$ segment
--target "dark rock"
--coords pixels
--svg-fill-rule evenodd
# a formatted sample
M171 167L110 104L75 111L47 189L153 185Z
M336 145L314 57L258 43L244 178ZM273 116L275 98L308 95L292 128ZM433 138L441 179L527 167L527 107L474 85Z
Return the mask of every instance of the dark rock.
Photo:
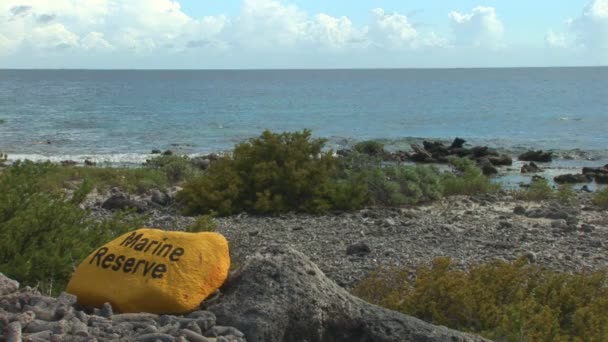
M466 142L466 140L456 137L458 138L455 138L450 147L452 149L458 149L463 147Z
M472 155L475 159L483 157L490 155L494 155L496 154L495 152L491 152L489 148L486 146L475 146L470 149Z
M460 157L464 157L469 155L471 154L471 150L463 147L459 148L455 148L451 150L452 154L454 154Z
M541 150L537 150L539 151L528 151L520 155L518 159L521 161L548 162L552 162L552 152L544 152Z
M77 162L72 160L63 160L62 162L61 160L61 165L64 166L73 166L77 164Z
M7 277L2 273L0 271L0 296L2 296L16 292L19 290L19 282L16 281Z
M208 158L202 156L198 156L191 159L191 161L192 165L202 170L206 170L210 165L211 164L211 160L207 159Z
M592 192L587 185L583 185L580 190L580 191L590 193Z
M606 165L602 167L583 167L582 172L583 174L592 176L593 178L597 175L607 175L608 177L608 165Z
M554 181L557 183L561 184L568 183L586 183L591 181L591 180L587 175L579 174L565 174L554 177Z
M96 166L96 162L92 161L88 159L87 158L84 162L85 166Z
M115 193L102 204L102 208L109 210L117 210L134 209L139 212L142 212L146 210L146 208L144 204L131 200L126 194L118 192L119 193Z
M596 228L592 225L586 224L582 224L580 228L580 231L590 233L588 232L593 232L595 229Z
M336 151L336 153L338 156L345 157L349 156L352 152L352 150L350 149L340 149Z
M151 154L161 154L162 152L161 150L157 149L153 149L151 152Z
M492 164L489 160L488 158L482 158L478 160L478 165L482 171L483 174L487 176L494 175L498 173L498 171Z
M366 254L370 254L371 250L368 245L363 242L359 242L359 243L354 244L347 247L346 252L347 255L357 255L361 256Z
M512 159L510 156L506 155L502 154L504 155L494 156L489 156L488 159L494 166L508 166L512 165Z
M537 163L531 162L528 164L524 164L521 168L521 173L535 173L543 171L538 167Z
M170 196L165 193L160 191L156 189L155 189L151 191L151 201L162 206L166 206L166 205L170 204L171 200Z
M595 181L600 184L608 184L608 175L598 174L596 174L594 178Z
M174 152L170 150L165 150L162 154L162 155L169 156L174 154Z
M309 342L328 341L486 341L479 337L432 325L415 318L373 305L353 296L325 276L322 271L303 254L288 247L273 246L265 249L248 260L243 267L234 274L223 288L224 295L219 303L208 308L217 315L217 321L235 327L244 333L247 340L251 342L305 341Z
M433 156L427 151L418 145L416 144L412 144L410 145L414 153L410 155L410 159L416 162L433 162L434 160Z

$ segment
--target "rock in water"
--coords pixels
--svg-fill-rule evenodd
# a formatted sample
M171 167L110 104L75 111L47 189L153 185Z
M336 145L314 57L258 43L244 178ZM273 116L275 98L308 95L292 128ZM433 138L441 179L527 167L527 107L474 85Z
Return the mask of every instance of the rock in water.
M225 238L220 234L207 232L199 233L173 232L144 228L123 235L94 251L79 265L68 284L67 291L77 296L80 305L100 307L107 301L121 312L183 313L195 310L201 302L220 287L227 277L230 264L228 244Z
M432 325L415 318L373 305L353 296L326 277L314 263L301 253L289 247L268 247L254 256L230 279L222 290L223 294L216 304L210 305L209 310L216 314L218 322L233 326L242 331L249 342L308 341L336 341L485 341L483 338Z

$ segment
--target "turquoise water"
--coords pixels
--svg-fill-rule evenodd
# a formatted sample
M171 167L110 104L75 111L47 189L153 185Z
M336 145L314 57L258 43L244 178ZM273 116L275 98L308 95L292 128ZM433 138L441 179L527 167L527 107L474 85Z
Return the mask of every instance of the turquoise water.
M356 70L209 71L134 71L0 70L0 138L0 150L19 157L60 159L96 158L102 161L137 161L145 159L152 149L171 149L192 154L228 150L236 143L267 129L276 131L312 129L314 135L328 138L330 147L338 147L363 139L382 138L395 148L407 145L411 137L452 139L458 136L473 142L506 149L539 148L562 150L579 149L605 157L608 141L608 68L524 68L516 69Z

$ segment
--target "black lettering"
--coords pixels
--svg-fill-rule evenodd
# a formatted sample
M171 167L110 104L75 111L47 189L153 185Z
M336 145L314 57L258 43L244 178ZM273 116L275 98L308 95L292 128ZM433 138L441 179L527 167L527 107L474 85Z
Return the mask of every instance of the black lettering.
M147 263L147 261L146 261L142 259L143 260L138 260L132 272L134 275L137 271L137 270L142 263Z
M149 240L148 238L142 238L140 242L136 244L133 248L134 249L138 251L142 251L146 246L148 244Z
M149 252L148 251L150 248L151 247L156 244L159 244L159 242L154 240L152 240L150 244L146 247L145 252Z
M172 249L174 247L170 244L167 244L163 245L156 255L159 256L166 257ZM162 255L163 253L164 251L164 255Z
M134 258L130 258L128 259L127 259L123 267L123 270L126 274L127 273L131 272L132 268L135 263L135 259Z
M114 260L115 260L116 255L114 254L108 254L103 260L101 264L101 267L105 269L109 268Z
M152 278L163 278L164 273L166 273L167 269L165 264L159 264L158 263L152 272Z
M184 249L180 247L179 247L172 251L169 257L170 261L176 262L179 261L179 257L184 255Z
M143 234L136 234L136 232L132 232L120 245L123 246L133 248L134 245L142 238Z
M156 253L158 250L162 245L162 243L158 242L157 241L158 245L159 246L155 246L157 247L153 250L152 254L157 255ZM156 242L155 240L154 242Z
M153 263L146 262L146 264L144 266L143 275L145 276L158 264L155 262L151 262Z
M112 270L117 271L121 268L122 264L122 262L127 258L123 255L121 255L117 257L115 261L115 265L112 268Z
M101 257L105 255L108 252L108 248L106 247L101 247L101 248L97 250L96 254L92 257L89 263L92 264L95 260L96 258L96 264L99 268L101 261Z

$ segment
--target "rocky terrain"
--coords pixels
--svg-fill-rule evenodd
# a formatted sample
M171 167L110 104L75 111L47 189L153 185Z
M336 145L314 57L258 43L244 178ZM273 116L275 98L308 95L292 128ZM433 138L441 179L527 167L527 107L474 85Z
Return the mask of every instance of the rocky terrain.
M258 217L245 214L216 219L218 231L226 236L229 242L234 263L241 264L258 249L274 245L289 246L309 257L330 278L348 289L379 266L414 266L428 263L436 257L450 256L461 268L498 259L512 260L525 255L533 262L556 270L567 271L594 270L605 267L608 260L608 211L592 204L592 193L577 192L576 204L565 206L552 201L528 202L516 199L508 193L489 195L448 197L431 204L399 208L369 208L350 213L340 213L318 216L302 214L287 214L271 217ZM159 194L154 192L147 197L129 198L137 208L149 215L147 226L181 231L195 219L179 215L170 204L172 194ZM112 211L101 208L111 194L93 194L85 205L91 208L93 215L109 215ZM111 198L128 198L126 194L113 194Z

